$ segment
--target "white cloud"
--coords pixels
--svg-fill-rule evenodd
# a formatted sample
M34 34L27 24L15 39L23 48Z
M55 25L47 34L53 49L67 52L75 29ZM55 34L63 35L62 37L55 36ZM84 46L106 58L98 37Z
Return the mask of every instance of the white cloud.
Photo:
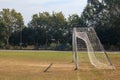
M0 2L9 2L11 0L0 0Z
M28 3L33 4L43 4L51 2L51 3L54 2L64 1L66 0L27 0Z
M28 3L33 3L31 4L38 3L44 3L49 1L51 0L27 0Z
M63 13L64 15L65 13L66 18L69 14L73 14L75 13L80 15L86 5L87 1L88 0L17 0L19 1L13 0L0 0L1 5L0 6L0 10L3 8L8 8L13 9L13 7L16 11L21 12L24 18L25 23L27 24L30 20L32 15L36 13L46 11L50 12L54 11L57 12L62 11Z

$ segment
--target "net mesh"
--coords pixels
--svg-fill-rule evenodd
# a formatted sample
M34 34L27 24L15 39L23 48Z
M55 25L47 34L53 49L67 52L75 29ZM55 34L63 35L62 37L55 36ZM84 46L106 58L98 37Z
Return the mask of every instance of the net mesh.
M104 50L104 49L94 29L95 28L90 27L88 28L74 28L73 31L73 53L80 51L85 49L86 46L87 48L89 59L92 65L93 65L97 68L104 69L113 69L114 67L111 62L108 56ZM77 58L77 57L78 56L74 57ZM79 64L75 65L78 66L78 65ZM85 44L87 45L84 45Z

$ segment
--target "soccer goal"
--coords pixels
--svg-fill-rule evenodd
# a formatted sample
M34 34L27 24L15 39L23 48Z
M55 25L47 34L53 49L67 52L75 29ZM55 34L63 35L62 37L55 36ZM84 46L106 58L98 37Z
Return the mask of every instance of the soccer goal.
M78 52L81 50L79 49L83 46L80 44L84 44L82 42L83 40L86 45L89 59L91 64L95 66L96 68L103 69L113 69L115 68L112 64L109 58L102 45L93 27L88 27L90 28L84 27L86 28L74 28L73 31L72 38L73 54L73 59L76 65L76 68L75 69L77 70L79 66L78 65Z

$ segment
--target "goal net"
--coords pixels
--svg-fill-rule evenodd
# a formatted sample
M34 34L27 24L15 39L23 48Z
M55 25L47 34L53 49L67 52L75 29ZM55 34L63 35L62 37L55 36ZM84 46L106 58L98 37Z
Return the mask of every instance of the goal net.
M103 69L114 69L114 67L111 62L102 45L93 27L88 27L90 28L74 28L73 31L72 46L73 44L73 60L75 61L76 65L76 69L78 69L78 53L82 47L83 50L86 46L87 47L88 55L89 59L91 64L95 66L96 68ZM84 44L85 43L87 45L83 46L82 44ZM84 40L84 43L83 42Z

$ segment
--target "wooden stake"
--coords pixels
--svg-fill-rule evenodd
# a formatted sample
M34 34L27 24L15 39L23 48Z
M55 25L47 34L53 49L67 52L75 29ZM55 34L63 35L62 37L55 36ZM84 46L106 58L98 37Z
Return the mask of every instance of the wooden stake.
M49 68L54 64L52 63L43 71L46 72L47 72Z

